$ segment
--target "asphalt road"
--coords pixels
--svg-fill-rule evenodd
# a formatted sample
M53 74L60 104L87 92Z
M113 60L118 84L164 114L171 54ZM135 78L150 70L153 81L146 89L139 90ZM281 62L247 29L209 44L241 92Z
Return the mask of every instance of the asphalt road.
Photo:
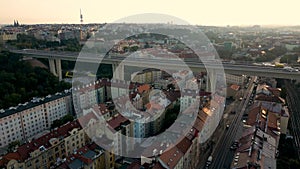
M234 153L234 151L231 151L230 148L232 142L238 138L242 132L242 117L244 113L250 98L252 91L254 87L253 82L256 78L252 78L249 84L249 86L247 90L244 94L244 98L246 98L246 100L244 99L242 100L236 110L237 113L235 115L231 124L227 130L221 135L219 140L217 143L213 152L213 161L210 167L208 168L215 169L225 169L230 168L231 163L233 159Z

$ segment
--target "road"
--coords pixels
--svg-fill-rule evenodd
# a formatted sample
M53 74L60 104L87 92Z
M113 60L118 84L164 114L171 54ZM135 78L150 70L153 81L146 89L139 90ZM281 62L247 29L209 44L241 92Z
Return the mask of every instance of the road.
M238 107L237 106L236 112L237 112L227 131L224 132L217 143L213 152L213 160L212 164L209 168L215 169L230 168L231 163L233 159L234 152L230 151L230 147L233 141L237 139L240 135L238 134L242 132L242 117L244 113L250 98L252 91L254 87L253 82L256 81L257 77L251 79L250 84L244 96L247 99L243 99Z
M193 60L185 60L184 62L180 59L178 60L170 58L159 58L154 56L145 58L137 57L134 58L130 57L125 60L123 56L110 57L112 58L106 57L105 58L99 54L90 53L78 54L80 53L50 51L30 50L10 50L10 52L22 54L28 56L43 58L48 58L65 60L81 62L96 63L105 63L107 64L118 63L126 61L126 65L131 66L140 66L143 62L143 67L156 68L170 68L176 70L186 69L186 65L191 69L196 72L200 70L215 69L213 70L225 71L225 73L237 74L242 75L246 74L252 76L274 77L278 78L289 79L300 79L300 72L287 72L280 68L253 65L251 64L240 64L242 63L235 64L228 62L223 62L216 60L206 60L201 62Z

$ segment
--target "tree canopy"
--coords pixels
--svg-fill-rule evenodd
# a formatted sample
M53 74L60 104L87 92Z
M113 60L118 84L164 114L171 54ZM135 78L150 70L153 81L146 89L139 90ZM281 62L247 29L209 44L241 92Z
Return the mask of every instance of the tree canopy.
M295 55L286 55L280 58L280 62L283 63L296 63L298 59L298 55L294 54Z
M5 109L12 106L15 106L19 103L27 102L29 100L33 97L41 97L68 89L72 86L67 83L63 82L59 82L58 78L53 75L46 69L38 67L33 67L28 63L23 61L19 55L7 52L8 51L1 51L0 54L0 109Z

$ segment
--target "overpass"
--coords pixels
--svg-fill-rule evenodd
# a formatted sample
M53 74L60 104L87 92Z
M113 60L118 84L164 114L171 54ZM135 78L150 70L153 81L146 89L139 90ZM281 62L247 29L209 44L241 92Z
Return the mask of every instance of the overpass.
M300 72L289 72L281 68L262 66L255 65L249 64L237 64L225 62L222 63L223 67L215 61L211 60L204 61L202 62L190 60L184 60L185 65L178 64L178 60L153 58L137 58L127 57L125 65L128 66L133 66L140 67L141 63L143 63L143 67L156 68L167 67L176 70L184 69L187 65L191 70L196 72L208 70L220 70L224 69L224 72L229 74L244 75L257 76L278 78L289 79L293 79L300 80ZM99 63L112 64L113 70L117 70L115 75L119 79L124 79L124 65L119 64L124 60L125 56L104 57L104 55L96 54L89 54L85 53L85 55L78 57L80 55L79 52L72 52L50 51L24 49L22 50L10 50L10 52L15 53L22 54L25 56L37 58L45 58L49 60L49 64L50 70L54 75L58 76L61 81L62 77L61 60L74 61L84 62L91 63Z

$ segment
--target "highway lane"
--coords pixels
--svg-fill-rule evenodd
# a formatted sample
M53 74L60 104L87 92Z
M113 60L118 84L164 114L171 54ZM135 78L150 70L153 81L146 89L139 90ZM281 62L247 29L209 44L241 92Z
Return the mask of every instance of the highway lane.
M257 80L257 76L250 81L250 85L246 92L245 93L246 101L244 98L241 102L236 111L237 112L232 122L227 131L224 132L217 144L213 153L214 160L210 168L215 169L229 168L232 160L233 158L234 152L229 149L232 143L237 137L237 133L239 133L242 128L242 124L241 120L250 98L252 91L254 87L253 82Z

